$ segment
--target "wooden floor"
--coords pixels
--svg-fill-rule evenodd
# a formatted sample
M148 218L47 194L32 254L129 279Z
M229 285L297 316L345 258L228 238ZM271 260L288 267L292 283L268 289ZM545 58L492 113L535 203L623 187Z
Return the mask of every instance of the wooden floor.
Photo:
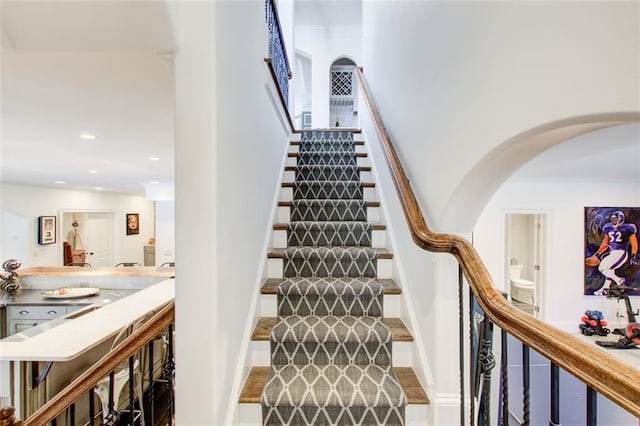
M414 371L411 367L393 367L407 398L409 404L429 404L429 399L424 389L420 383ZM260 403L260 396L266 380L268 372L270 367L266 366L254 366L251 370L240 396L239 403Z

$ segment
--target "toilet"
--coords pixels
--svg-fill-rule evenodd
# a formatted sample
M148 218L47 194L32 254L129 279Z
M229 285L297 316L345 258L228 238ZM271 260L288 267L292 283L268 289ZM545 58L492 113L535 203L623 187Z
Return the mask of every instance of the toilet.
M530 305L535 305L534 301L535 297L535 282L520 278L523 267L523 265L516 264L514 265L510 265L510 294L512 299Z

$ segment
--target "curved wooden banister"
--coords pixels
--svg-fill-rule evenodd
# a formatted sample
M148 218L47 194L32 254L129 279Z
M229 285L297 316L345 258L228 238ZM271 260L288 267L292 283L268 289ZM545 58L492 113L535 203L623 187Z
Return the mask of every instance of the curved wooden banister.
M387 160L414 242L426 251L450 253L456 257L462 268L464 275L486 315L496 324L556 364L637 417L640 417L640 371L621 362L614 357L586 343L571 335L537 319L510 305L495 287L489 274L474 247L466 240L458 236L431 232L428 227L393 145L368 88L361 70L356 67L356 72L363 96L371 114Z
M165 330L175 320L175 302L173 301L164 306L138 329L81 375L72 382L54 397L24 421L24 426L41 426L51 421L85 394L119 365L130 357L138 350Z

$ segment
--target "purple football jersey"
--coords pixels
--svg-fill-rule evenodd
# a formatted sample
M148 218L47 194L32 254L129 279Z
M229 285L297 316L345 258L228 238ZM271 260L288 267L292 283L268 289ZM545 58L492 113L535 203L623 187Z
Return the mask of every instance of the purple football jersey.
M636 234L637 230L635 224L626 223L616 226L610 223L606 223L603 228L603 232L609 237L609 246L611 250L622 250L626 251L629 246L629 239L631 235Z

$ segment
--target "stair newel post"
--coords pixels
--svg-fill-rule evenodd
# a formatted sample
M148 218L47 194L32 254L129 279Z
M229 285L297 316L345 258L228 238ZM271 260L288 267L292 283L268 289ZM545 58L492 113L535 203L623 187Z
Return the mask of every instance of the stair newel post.
M459 313L459 370L460 392L460 426L464 425L465 421L465 395L464 374L465 370L464 365L464 317L463 284L463 273L462 268L459 264L458 271L458 291Z

